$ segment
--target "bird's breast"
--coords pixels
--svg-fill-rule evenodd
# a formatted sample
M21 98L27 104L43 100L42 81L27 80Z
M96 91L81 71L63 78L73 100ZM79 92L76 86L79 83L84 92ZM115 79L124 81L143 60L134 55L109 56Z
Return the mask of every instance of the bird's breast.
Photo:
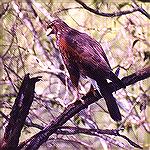
M70 57L69 54L68 44L66 43L65 39L64 39L60 37L57 39L57 46L59 47L60 53L61 53L63 57L68 58Z
M65 59L69 59L75 62L77 62L79 58L79 56L74 45L71 44L73 43L69 43L66 39L67 38L59 37L57 40L57 46L59 47L60 51L60 52Z

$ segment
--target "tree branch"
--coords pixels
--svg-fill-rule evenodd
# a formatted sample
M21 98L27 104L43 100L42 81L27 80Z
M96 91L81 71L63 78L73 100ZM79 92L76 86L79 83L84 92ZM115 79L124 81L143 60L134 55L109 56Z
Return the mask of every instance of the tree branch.
M144 15L149 19L150 19L150 14L149 14L141 7L137 4L135 0L131 0L138 9L139 7L139 10L138 11L142 13Z
M105 134L110 135L119 136L123 138L128 141L131 145L137 148L138 148L142 149L143 148L131 140L127 137L123 135L122 136L119 132L119 130L114 130L104 129L106 130L98 129L89 129L76 127L64 126L66 127L61 127L57 130L57 134L69 135L82 133L83 134L96 136L100 136L100 134Z
M150 19L150 15L142 8L137 5L136 4L136 8L135 6L132 10L121 11L110 13L105 13L101 12L98 10L96 10L88 6L83 2L80 0L74 0L81 5L82 5L82 7L91 12L97 15L108 17L115 17L125 15L130 14L134 12L139 11L140 12L148 18Z
M25 149L28 150L33 149L31 150L35 150L39 148L42 143L46 142L50 135L51 135L54 133L56 133L57 129L65 123L72 117L77 113L86 108L91 104L97 101L101 98L101 95L97 92L99 91L95 91L96 93L97 94L93 94L91 91L81 98L83 99L85 103L84 104L78 101L77 101L72 105L71 105L61 114L50 123L49 125L32 137L31 138L30 142L28 144ZM143 80L149 77L150 77L150 66L146 68L145 68L134 73L130 75L123 78L122 80L127 86L137 82L141 80ZM112 91L116 91L116 89L115 87L111 82L110 85Z
M41 77L29 78L29 74L25 75L25 76L21 86L19 90L19 92L12 109L11 114L10 112L10 117L8 125L7 125L5 130L4 137L0 144L0 149L3 150L16 149L18 145L19 141L19 136L20 138L21 131L25 123L25 120L29 112L31 104L32 104L34 96L35 83L39 81Z

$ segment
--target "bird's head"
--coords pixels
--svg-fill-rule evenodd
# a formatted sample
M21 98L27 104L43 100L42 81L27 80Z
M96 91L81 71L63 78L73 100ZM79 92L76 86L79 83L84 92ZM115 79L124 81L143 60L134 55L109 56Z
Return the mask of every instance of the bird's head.
M68 31L69 30L69 26L63 21L60 19L56 19L53 21L49 24L48 23L47 30L47 36L49 36L51 34L57 34L55 35L59 34L63 34L63 33Z

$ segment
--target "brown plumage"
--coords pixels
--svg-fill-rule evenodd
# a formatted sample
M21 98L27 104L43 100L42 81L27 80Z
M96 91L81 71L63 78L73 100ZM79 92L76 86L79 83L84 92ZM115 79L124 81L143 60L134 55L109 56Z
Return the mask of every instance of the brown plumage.
M109 87L106 79L109 79L118 86L124 88L125 86L123 82L112 72L109 62L101 46L97 41L86 34L78 31L70 27L64 22L60 19L56 19L50 24L48 28L52 28L51 34L56 34L57 40L57 46L58 46L64 62L68 71L70 75L70 78L75 88L78 89L78 84L80 76L80 75L87 76L96 81L98 85L101 94L104 98L106 102L107 107L111 117L116 121L120 121L121 119L121 115L115 99L109 89Z

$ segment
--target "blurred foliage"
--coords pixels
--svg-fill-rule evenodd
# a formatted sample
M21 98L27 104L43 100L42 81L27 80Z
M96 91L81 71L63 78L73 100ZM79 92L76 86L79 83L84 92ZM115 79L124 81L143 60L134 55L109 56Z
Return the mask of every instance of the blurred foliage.
M45 126L64 110L64 105L71 101L73 98L72 90L69 90L59 78L68 75L66 70L64 70L61 57L56 47L56 39L53 35L51 44L47 39L45 30L42 27L25 1L18 1L18 4L27 17L31 20L36 31L44 51L41 51L41 48L36 43L32 32L18 16L12 5L11 1L2 0L0 3L0 13L4 12L0 19L0 26L1 30L0 39L0 67L1 71L0 78L0 98L0 111L3 112L8 118L10 112L22 80L26 73L30 73L32 77L35 76L42 76L42 80L36 84L35 95L35 100L32 105L29 117L33 122L43 126ZM120 68L119 78L121 78L147 66L150 65L150 23L148 19L140 13L137 12L119 17L109 18L111 17L104 17L93 14L84 9L75 1L63 0L47 0L43 2L39 0L42 6L52 14L56 14L70 26L82 32L85 32L101 43L106 53L114 72L119 66ZM150 114L150 84L150 80L146 79L124 89L120 90L114 94L118 101L122 115L128 117L124 124L125 129L123 133L136 142L146 148L150 147L150 142L148 139L150 131L150 127L149 125L150 119L148 114ZM78 134L69 136L63 135L53 135L46 144L42 145L41 149L47 149L51 148L56 149L102 149L104 144L108 144L110 149L118 149L111 144L104 141L97 137ZM105 104L102 99L95 104L91 105L84 113L91 116L91 121L95 122L100 129L110 128L108 129L116 128L117 124L113 122L107 112ZM89 0L87 1L83 0L86 4L95 9L98 9L103 12L110 13L118 11L131 9L131 1L127 0L122 0L118 1L114 0ZM85 120L78 113L74 118L70 119L65 125L88 127ZM21 141L27 139L39 131L39 129L31 127L25 127L22 133ZM81 93L86 93L90 86L89 80L80 80ZM0 134L2 134L7 123L6 119L0 115ZM139 2L138 4L144 8L148 12L150 12L150 5L147 3ZM45 16L34 5L34 8L38 15L42 20L46 20ZM146 102L146 108L141 111L140 109L142 101ZM132 110L129 116L127 115L132 108L134 110ZM8 10L4 11L9 3ZM133 108L132 107L137 101L137 105ZM58 75L61 71L61 76Z

